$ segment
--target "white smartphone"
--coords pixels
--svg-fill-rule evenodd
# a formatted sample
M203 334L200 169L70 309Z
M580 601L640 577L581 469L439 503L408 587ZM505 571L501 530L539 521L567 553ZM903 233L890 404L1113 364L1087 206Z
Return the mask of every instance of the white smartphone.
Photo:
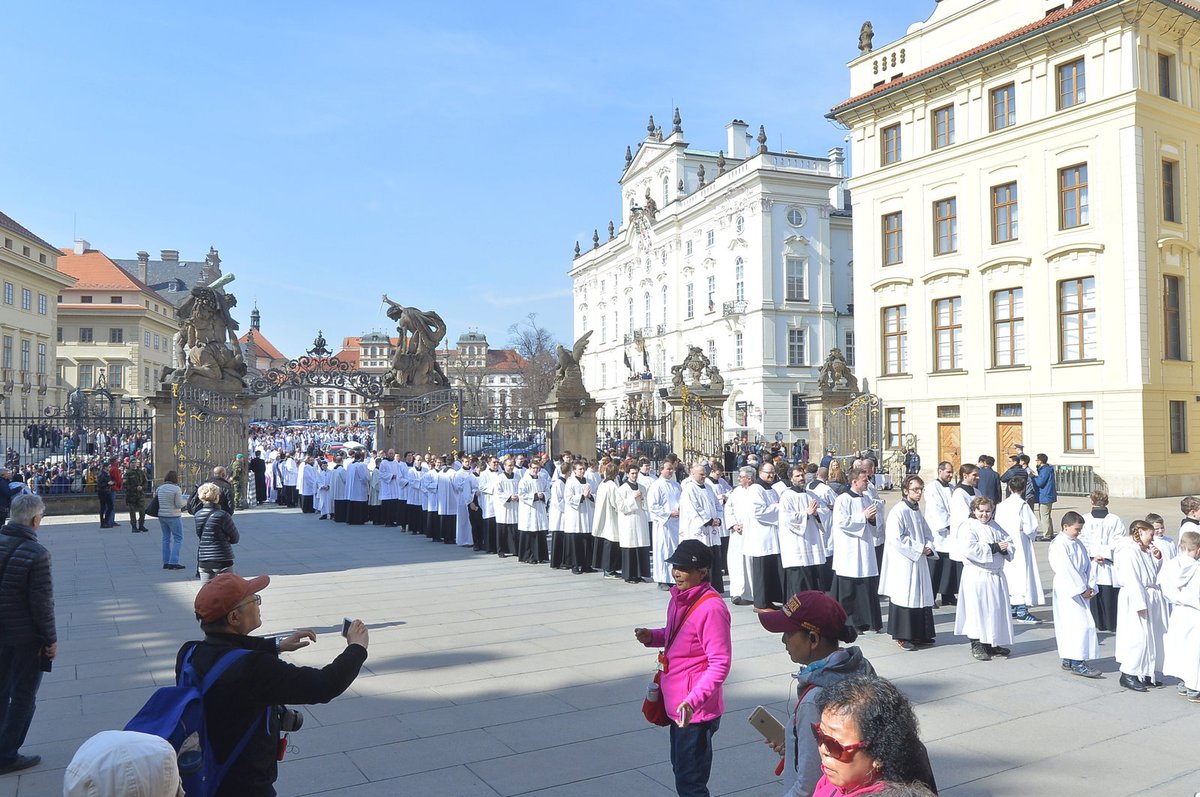
M766 739L778 746L783 746L785 742L785 728L770 712L760 705L751 714L748 719L749 723Z

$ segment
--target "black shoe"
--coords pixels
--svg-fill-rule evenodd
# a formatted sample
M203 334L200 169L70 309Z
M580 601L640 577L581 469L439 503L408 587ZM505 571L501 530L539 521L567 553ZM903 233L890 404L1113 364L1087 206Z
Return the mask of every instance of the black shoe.
M739 596L731 598L731 604L738 606L751 605L753 601L745 600Z
M1137 692L1148 692L1147 687L1135 676L1121 673L1119 683L1121 687Z
M991 655L1006 658L1011 655L1011 651L1009 648L998 646L987 646L988 651Z
M174 564L176 565L171 565L171 569L176 570L183 570L187 569L185 565L179 564Z
M1164 686L1163 682L1155 680L1148 676L1142 676L1141 681L1146 687L1151 688L1160 688Z
M981 661L991 661L991 655L988 651L986 646L979 642L973 641L971 644L971 653L974 658Z
M37 755L32 755L28 756L22 755L18 755L16 759L8 765L0 768L0 775L2 775L24 770L36 766L41 763L41 757Z
M913 642L905 640L906 641L898 641L898 645L905 651L913 651L917 650L917 646Z
M576 566L571 569L571 572L576 575L581 575L585 571L580 567Z
M169 564L163 564L161 569L168 570L173 569L171 565Z

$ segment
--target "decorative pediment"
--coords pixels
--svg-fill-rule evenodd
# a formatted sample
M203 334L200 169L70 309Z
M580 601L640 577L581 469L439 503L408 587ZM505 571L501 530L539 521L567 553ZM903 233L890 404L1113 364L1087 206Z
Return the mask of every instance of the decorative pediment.
M907 277L893 276L887 276L870 285L873 292L882 292L886 290L893 290L899 288L906 288L912 286L913 280Z
M967 277L970 273L968 269L959 267L943 267L923 274L921 278L924 283L929 284L944 280Z
M811 240L806 236L798 234L793 234L786 237L784 240L785 245L800 247L807 247Z
M1163 251L1180 250L1189 254L1193 254L1197 251L1196 247L1185 239L1175 236L1163 237L1157 241L1158 248Z
M706 257L701 264L703 268L707 271L711 270L716 266L716 261L711 257Z
M1022 270L1030 266L1032 262L1031 258L1014 256L1007 256L990 260L980 264L977 268L982 275L997 270L1004 272L1012 270Z
M1045 252L1044 257L1048 264L1055 265L1060 261L1078 262L1082 261L1092 263L1096 261L1099 255L1103 253L1105 248L1103 244L1083 242L1062 245Z
M742 237L736 237L728 244L728 249L732 251L739 248L749 248L747 243Z
M686 277L691 276L694 272L694 268L690 266L685 266L682 270L682 275Z

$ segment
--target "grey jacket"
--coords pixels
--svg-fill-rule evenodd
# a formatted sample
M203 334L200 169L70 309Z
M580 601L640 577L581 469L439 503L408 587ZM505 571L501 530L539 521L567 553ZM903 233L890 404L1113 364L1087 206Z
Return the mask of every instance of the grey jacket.
M48 550L37 541L37 535L33 528L9 522L0 529L0 637L6 645L27 645L48 646L57 642L51 570L51 558Z
M863 656L859 647L854 646L838 650L820 662L812 664L795 674L797 702L789 706L789 717L785 724L786 740L784 780L786 788L785 797L810 797L822 773L819 753L810 728L811 724L821 720L816 705L822 690L838 681L857 675L875 675L873 667Z

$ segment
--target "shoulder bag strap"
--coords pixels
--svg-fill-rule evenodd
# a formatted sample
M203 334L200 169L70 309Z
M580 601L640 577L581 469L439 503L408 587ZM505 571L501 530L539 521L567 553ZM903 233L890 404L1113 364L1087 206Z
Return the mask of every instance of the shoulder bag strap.
M718 596L715 591L710 591L698 599L687 611L669 637L665 647L663 649L664 654L668 650L681 629L690 615L700 604L709 599Z
M3 580L10 562L17 552L27 540L20 538L10 538L17 539L16 544L11 546L5 551L5 555L2 563L0 563L0 586L3 586Z

